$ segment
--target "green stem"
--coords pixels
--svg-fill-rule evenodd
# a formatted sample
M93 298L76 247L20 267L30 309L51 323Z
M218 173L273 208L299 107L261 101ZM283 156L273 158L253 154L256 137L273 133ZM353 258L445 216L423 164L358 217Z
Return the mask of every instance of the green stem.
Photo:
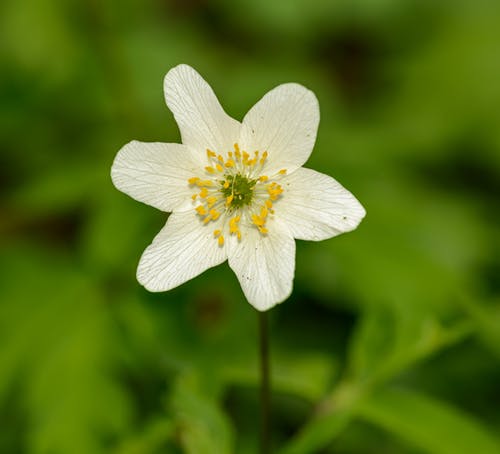
M270 454L270 376L269 353L269 341L268 318L268 312L258 312L259 320L260 365L261 385L260 391L261 409L261 454Z

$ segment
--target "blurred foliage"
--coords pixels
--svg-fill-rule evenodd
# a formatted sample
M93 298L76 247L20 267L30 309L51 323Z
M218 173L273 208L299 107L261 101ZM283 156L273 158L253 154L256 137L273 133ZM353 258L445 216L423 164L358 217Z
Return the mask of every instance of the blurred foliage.
M298 242L295 290L289 301L272 310L273 442L277 451L288 454L323 453L500 453L500 131L500 5L499 1L363 0L188 1L4 0L0 6L0 204L0 451L4 453L55 454L256 453L258 438L258 384L255 316L227 265L211 270L186 285L165 294L149 294L135 282L135 269L141 253L165 221L165 214L139 204L114 189L108 173L116 151L129 140L176 142L180 136L162 98L162 78L168 69L181 62L192 64L214 87L227 111L238 119L269 89L287 80L305 84L318 95L322 113L317 145L308 165L338 179L360 199L369 213L357 231L319 244Z

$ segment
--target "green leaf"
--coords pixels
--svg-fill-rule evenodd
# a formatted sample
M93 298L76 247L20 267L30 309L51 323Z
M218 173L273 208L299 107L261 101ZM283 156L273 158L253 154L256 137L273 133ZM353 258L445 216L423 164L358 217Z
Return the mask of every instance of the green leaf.
M227 417L222 411L213 396L207 396L199 389L196 378L192 375L184 375L178 379L171 395L171 406L176 418L178 432L181 443L187 454L232 454L234 441L232 428Z
M437 320L422 312L416 306L409 305L394 305L390 307L382 305L368 308L351 340L349 360L350 360L350 379L362 383L367 382L371 385L389 380L400 372L429 357L441 349L458 342L472 332L471 325L468 321L458 322L449 327L445 327Z
M358 409L358 414L366 420L397 435L411 444L431 454L468 454L472 453L493 454L500 452L500 441L490 434L487 429L472 417L457 408L427 396L411 391L389 389L375 393L371 398L362 403Z
M35 454L66 453L82 454L107 452L108 440L120 437L128 426L130 414L129 401L115 377L117 358L115 354L117 336L103 293L88 278L65 259L51 256L50 268L47 254L41 251L28 253L19 247L14 247L5 254L5 264L0 264L0 281L5 299L0 307L1 328L0 345L0 406L11 400L16 407L22 407L30 421L28 436L23 440L26 445L26 452Z
M163 417L159 417L154 419L146 425L143 430L138 433L128 437L120 446L116 451L116 454L150 454L160 452L165 452L164 447L166 442L170 440L174 434L175 426L171 420Z
M335 393L318 406L312 418L290 441L280 452L280 454L314 454L327 445L344 430L351 420L356 405L361 396L357 387L347 383L343 383L337 387Z

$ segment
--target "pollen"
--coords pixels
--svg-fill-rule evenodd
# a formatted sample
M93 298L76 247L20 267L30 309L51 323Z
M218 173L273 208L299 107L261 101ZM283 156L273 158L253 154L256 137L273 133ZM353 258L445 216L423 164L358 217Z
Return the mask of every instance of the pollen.
M230 219L229 223L229 227L230 235L236 235L239 241L240 239L241 241L241 231L239 230L239 226L238 224L240 220L240 216L238 215Z
M208 207L211 208L217 201L218 200L217 197L213 196L209 197L208 196L207 201Z
M265 223L265 219L264 219L259 216L255 214L253 214L251 218L254 225L255 224L257 226L263 226Z
M200 205L195 208L195 209L200 216L204 216L208 213L207 212L204 206Z
M238 215L231 219L230 219L229 223L230 233L235 233L239 230L238 223L240 220L240 216Z
M219 212L215 209L211 209L209 212L210 215L212 220L217 220L220 216L220 212Z
M269 197L271 201L273 201L277 200L279 196L283 193L283 190L281 186L275 182L272 182L267 188L270 197Z
M281 169L278 173L282 175L285 175L287 173L287 169Z

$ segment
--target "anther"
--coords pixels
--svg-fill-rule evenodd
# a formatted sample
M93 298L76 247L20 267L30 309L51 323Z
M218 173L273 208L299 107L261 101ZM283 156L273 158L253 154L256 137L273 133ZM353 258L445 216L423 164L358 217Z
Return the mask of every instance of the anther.
M199 215L203 216L207 214L207 212L204 206L200 205L195 208L195 209Z
M215 209L211 209L209 212L210 215L213 220L217 220L220 216L220 213Z
M257 226L262 226L265 224L265 220L263 219L259 216L255 214L253 214L251 218L252 218L252 222Z

